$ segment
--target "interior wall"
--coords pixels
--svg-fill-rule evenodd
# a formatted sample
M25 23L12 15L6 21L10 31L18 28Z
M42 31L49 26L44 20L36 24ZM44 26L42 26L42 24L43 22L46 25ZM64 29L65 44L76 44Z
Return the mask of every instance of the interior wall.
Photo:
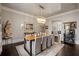
M53 23L56 22L63 22L61 23L67 22L76 21L77 22L76 35L76 41L75 39L76 44L79 44L79 11L76 12L67 14L65 14L61 16L56 17L52 17L48 19L50 21L47 21L49 34L50 36L52 29L53 25L54 27ZM50 25L51 25L51 26L50 27Z
M34 30L37 34L40 30L39 24L37 22L35 18L23 15L18 14L10 11L4 10L2 10L2 18L1 23L5 22L4 23L7 21L5 20L10 20L10 21L12 25L12 35L14 36L12 36L16 43L16 41L23 41L24 35L24 28L21 27L21 24L24 24L25 21L26 24L30 24L28 23L33 24Z
M1 22L1 2L0 4L0 24Z
M79 7L79 2L77 5L78 9Z
M1 46L2 38L2 32L1 27L2 29L1 22L1 2L0 5L0 44Z

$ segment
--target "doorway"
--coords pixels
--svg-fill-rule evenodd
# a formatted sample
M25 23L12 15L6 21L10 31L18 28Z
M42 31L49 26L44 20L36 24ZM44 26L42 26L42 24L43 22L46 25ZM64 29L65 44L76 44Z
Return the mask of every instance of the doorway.
M63 39L64 28L64 24L61 22L53 22L52 25L52 30L54 37L54 41L58 43L62 43Z
M64 43L73 44L75 44L75 32L76 26L76 22L65 22L64 25Z

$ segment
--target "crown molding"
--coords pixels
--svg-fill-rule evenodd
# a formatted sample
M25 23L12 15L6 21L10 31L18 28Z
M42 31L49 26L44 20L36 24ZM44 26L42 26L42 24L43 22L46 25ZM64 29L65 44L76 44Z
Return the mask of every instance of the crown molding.
M36 18L36 16L31 15L27 13L26 13L16 10L3 6L1 6L2 10L4 10L16 13L17 14L24 15L29 17Z
M45 18L48 19L53 18L65 15L72 13L79 11L79 9L75 9L70 11L69 11L57 14L58 15L49 16L51 17Z
M37 16L29 15L31 14L26 13L16 10L3 6L1 6L2 10L4 10L16 13L22 15L29 16L27 17L37 18ZM54 15L46 18L47 19L53 18L65 15L79 11L79 9L75 9L70 11L69 11L57 14L58 15Z

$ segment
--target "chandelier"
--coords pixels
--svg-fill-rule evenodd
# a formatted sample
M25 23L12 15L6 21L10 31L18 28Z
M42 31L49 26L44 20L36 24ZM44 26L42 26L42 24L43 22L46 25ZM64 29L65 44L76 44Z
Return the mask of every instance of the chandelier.
M37 17L37 22L40 23L45 24L46 20L46 18L42 16L42 11L44 9L45 9L43 6L39 5L39 6L41 10L40 9L41 13L40 11L41 15L41 16Z
M46 20L44 17L40 16L41 17L37 17L37 22L40 23L45 24Z

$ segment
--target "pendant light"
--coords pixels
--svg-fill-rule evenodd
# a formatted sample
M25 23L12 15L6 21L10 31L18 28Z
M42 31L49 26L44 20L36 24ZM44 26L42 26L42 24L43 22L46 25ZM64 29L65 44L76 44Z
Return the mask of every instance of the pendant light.
M40 23L45 24L46 20L45 17L42 16L42 11L44 9L45 9L43 6L39 5L40 9L39 8L41 15L41 16L37 17L37 22Z

